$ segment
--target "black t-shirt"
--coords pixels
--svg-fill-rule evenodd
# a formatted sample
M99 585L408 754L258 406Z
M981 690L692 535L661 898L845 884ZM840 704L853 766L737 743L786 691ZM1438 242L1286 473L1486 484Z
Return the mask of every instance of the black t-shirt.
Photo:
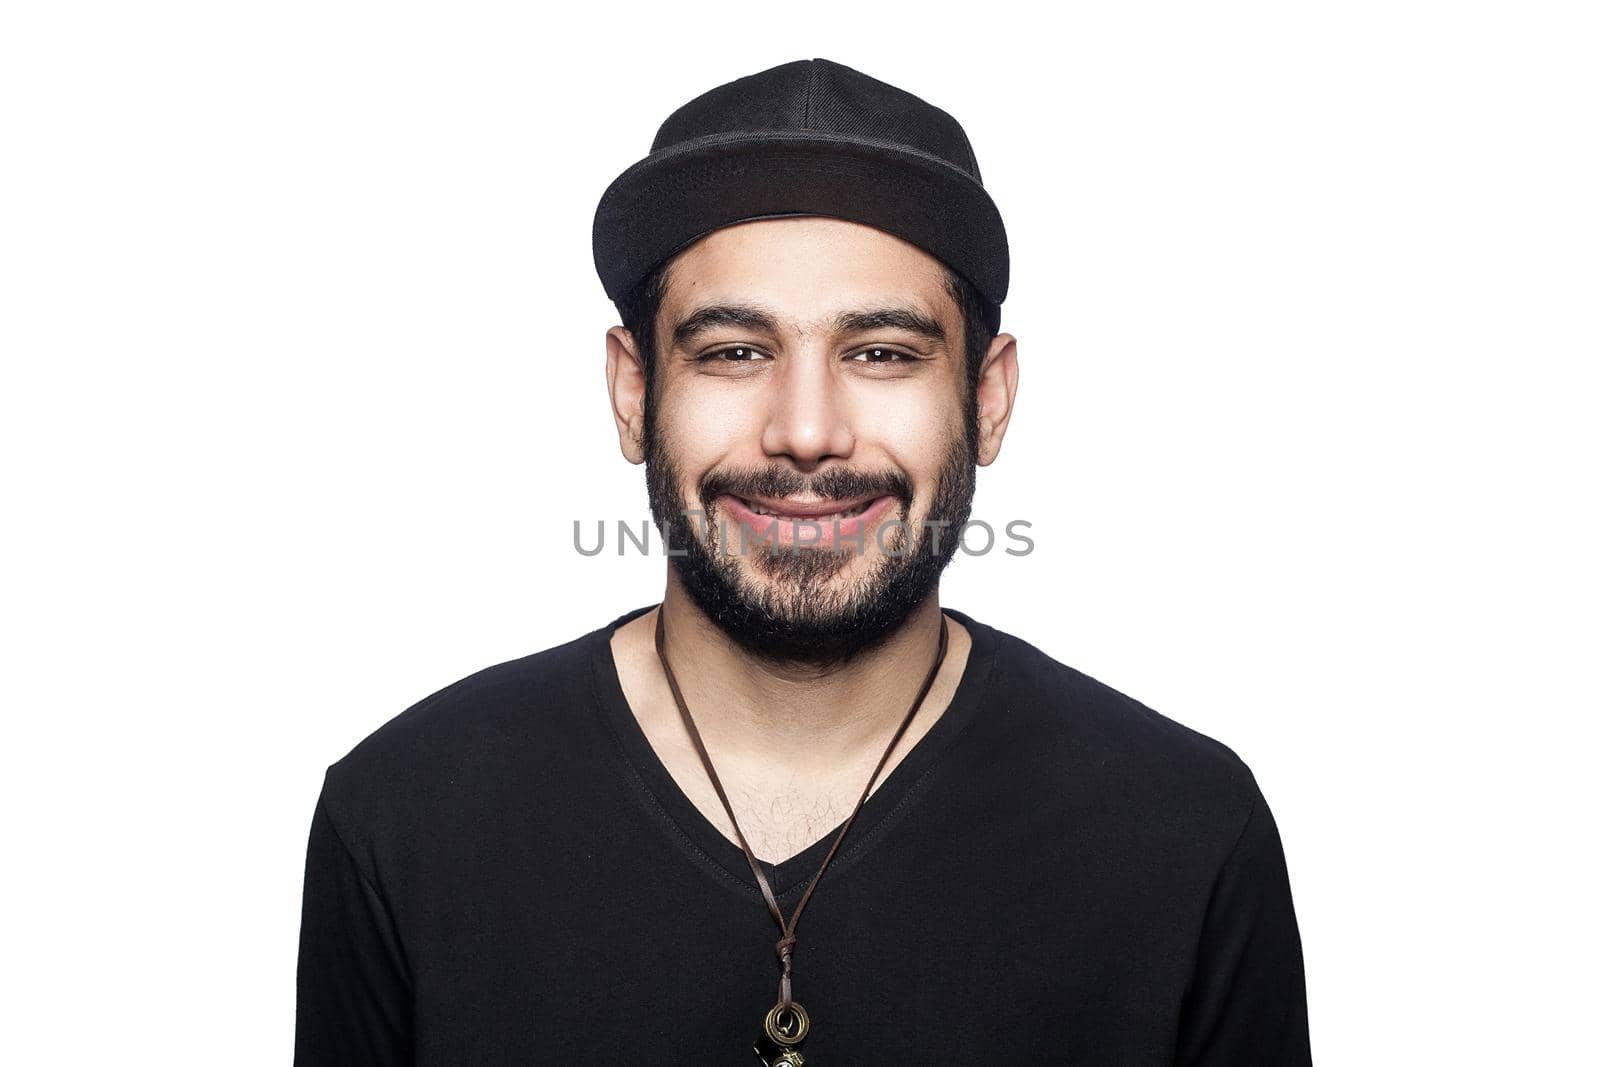
M816 1067L872 1064L1309 1065L1302 953L1278 831L1251 773L1231 750L1001 631L946 607L973 635L971 654L952 704L869 797L798 924L794 995L813 1020L803 1056ZM752 1043L777 995L777 930L742 853L678 789L626 704L610 650L609 635L648 606L563 645L481 671L430 696L388 722L329 768L310 828L298 970L297 1066L615 1064L759 1067ZM787 916L834 839L832 833L768 872Z

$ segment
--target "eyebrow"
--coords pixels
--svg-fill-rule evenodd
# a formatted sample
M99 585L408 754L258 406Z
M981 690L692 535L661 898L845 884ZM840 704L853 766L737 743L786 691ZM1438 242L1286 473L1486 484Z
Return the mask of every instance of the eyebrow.
M937 319L915 308L896 306L841 313L836 319L834 326L836 332L851 333L882 329L896 329L912 333L931 343L942 345L947 342L946 333Z
M898 329L914 334L935 345L948 344L947 333L936 318L918 309L900 306L882 307L841 312L833 321L834 332L854 333L880 329ZM718 327L738 327L773 334L778 332L777 317L757 305L715 304L699 308L680 321L673 329L672 339L674 347L686 347L700 334Z
M728 326L745 328L770 334L777 333L777 321L775 316L760 308L748 305L718 304L699 308L679 322L674 328L672 337L675 348L685 346L700 334L714 328Z

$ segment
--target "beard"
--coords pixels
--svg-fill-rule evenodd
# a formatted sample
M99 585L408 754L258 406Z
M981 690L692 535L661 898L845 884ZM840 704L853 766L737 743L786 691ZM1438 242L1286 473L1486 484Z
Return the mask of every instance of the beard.
M951 438L924 520L910 521L914 495L908 478L899 469L873 473L834 469L807 477L786 466L736 472L710 471L695 488L701 511L690 510L683 496L681 474L649 417L645 421L645 466L651 511L682 585L698 608L746 653L780 668L826 671L878 646L899 629L933 591L958 546L961 528L969 516L976 483L977 422L971 411L964 433ZM890 495L899 502L901 523L890 527L887 516L872 533L883 551L870 558L866 574L846 588L834 581L862 551L847 537L842 545L787 548L744 536L744 528L727 522L715 502L721 494L781 498L808 492L827 499ZM748 574L751 569L766 577L764 582ZM749 562L742 567L734 551Z

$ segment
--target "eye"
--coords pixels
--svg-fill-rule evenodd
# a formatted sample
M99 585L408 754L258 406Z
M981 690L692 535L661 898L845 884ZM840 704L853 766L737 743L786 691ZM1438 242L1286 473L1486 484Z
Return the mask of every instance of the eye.
M746 346L731 346L713 350L697 357L697 362L749 362L766 357L757 350Z
M915 361L920 358L895 349L879 346L871 346L857 352L849 358L853 361L871 363L910 362Z

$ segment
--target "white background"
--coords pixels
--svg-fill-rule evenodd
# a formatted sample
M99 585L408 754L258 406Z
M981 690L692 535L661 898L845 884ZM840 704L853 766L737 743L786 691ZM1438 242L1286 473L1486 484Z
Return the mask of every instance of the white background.
M1597 35L1586 4L1346 3L1318 5L683 5L13 4L0 17L0 325L3 329L4 575L5 1063L285 1064L290 1056L300 883L309 820L325 766L411 702L480 667L563 642L660 597L663 559L577 555L571 520L644 519L643 472L620 459L603 386L603 332L617 321L591 266L590 225L597 198L674 107L714 85L794 58L830 57L921 95L963 122L1010 231L1013 278L1003 326L1019 338L1021 394L999 464L981 472L976 514L1033 521L1033 555L956 558L943 599L1235 748L1255 771L1283 833L1307 960L1313 1046L1320 1064L1593 1063L1596 563Z

